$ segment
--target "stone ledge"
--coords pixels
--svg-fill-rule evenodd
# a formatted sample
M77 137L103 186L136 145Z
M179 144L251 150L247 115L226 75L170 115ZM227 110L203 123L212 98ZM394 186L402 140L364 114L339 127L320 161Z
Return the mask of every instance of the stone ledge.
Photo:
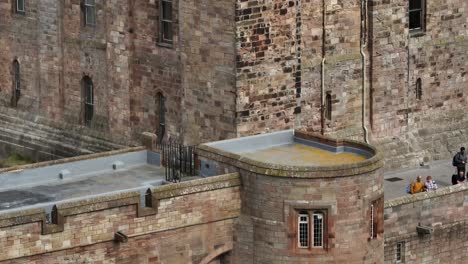
M419 201L436 198L441 196L453 194L454 193L468 191L468 183L464 183L446 187L442 187L434 191L429 192L425 192L409 195L411 194L391 200L386 201L383 208L389 208L405 204L413 203Z

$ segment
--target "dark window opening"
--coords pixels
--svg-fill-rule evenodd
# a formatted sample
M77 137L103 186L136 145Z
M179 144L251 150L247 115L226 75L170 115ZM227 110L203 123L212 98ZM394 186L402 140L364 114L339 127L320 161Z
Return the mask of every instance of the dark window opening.
M89 126L90 126L93 118L94 106L94 89L92 81L87 75L83 79L83 102L84 114L83 118L84 122L84 125Z
M422 83L421 78L418 78L416 82L416 88L415 90L416 94L416 98L417 100L421 100L422 98Z
M85 26L95 26L96 24L96 7L95 0L84 0L83 6L84 18L84 22Z
M152 207L153 203L152 202L152 194L151 189L148 189L145 194L145 207Z
M332 116L332 97L330 93L328 93L326 94L325 103L325 118L329 120L331 120Z
M423 31L425 26L425 1L423 0L410 0L409 3L409 27L410 31Z
M56 205L54 205L52 210L51 213L51 224L58 224L58 210Z
M21 80L20 65L18 61L14 59L13 64L13 83L12 100L11 102L13 107L16 107L21 95Z
M57 225L58 223L58 212L57 207L55 204L50 212L51 213L46 213L46 223L49 224L53 224Z
M172 44L173 40L172 22L172 0L161 0L160 5L160 42L170 44Z
M323 247L323 237L324 221L324 216L322 212L314 212L313 215L313 247Z
M158 126L157 131L158 141L161 143L164 137L165 133L165 114L166 110L165 105L165 97L160 93L158 93L157 98L157 105L159 114L158 117Z
M16 13L24 14L25 12L25 0L16 0L16 5L15 9Z

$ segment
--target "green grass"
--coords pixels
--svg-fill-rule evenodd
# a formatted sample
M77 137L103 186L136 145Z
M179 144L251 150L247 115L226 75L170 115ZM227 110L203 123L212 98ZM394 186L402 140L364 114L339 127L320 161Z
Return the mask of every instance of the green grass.
M30 157L19 155L21 154L14 153L10 155L5 159L1 160L0 161L0 167L6 168L4 167L10 167L34 163L34 162Z

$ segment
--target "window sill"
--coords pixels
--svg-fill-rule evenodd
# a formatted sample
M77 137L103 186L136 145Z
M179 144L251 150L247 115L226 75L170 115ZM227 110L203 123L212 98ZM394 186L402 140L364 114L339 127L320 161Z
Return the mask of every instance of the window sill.
M328 252L326 248L296 248L293 254L302 256L305 255L320 255L327 254Z
M14 15L23 17L24 15L25 17L26 13L25 11L16 11L15 10Z
M157 46L162 47L169 48L173 48L173 44L172 43L162 42L157 42Z
M425 31L421 30L411 30L409 31L410 37L414 38L421 37L426 35Z

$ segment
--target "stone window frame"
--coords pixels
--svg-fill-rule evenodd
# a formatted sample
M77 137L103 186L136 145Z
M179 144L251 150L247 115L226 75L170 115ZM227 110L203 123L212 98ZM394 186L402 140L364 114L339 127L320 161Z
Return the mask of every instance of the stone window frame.
M405 261L405 241L400 241L395 244L395 262L398 263L404 263Z
M173 39L174 35L173 26L174 25L173 6L174 0L159 0L159 40L158 45L171 48L172 46L173 48ZM168 4L170 8L170 14L166 14L164 11L164 3ZM170 33L168 38L166 38L167 33L165 29L165 24L169 30L168 30ZM171 15L168 18L167 15Z
M26 12L26 0L18 0L14 1L14 9L16 14L23 14L23 16ZM20 9L20 5L22 2L22 9Z
M288 232L288 247L291 254L302 255L315 255L326 254L333 246L329 238L334 236L334 218L336 214L336 202L330 201L292 201L286 200L284 208L284 220L287 226ZM299 227L298 225L299 221L299 214L304 214L307 213L309 217L309 242L307 247L300 247L299 244L299 233L298 235ZM313 245L313 224L312 222L314 213L321 213L323 216L323 223L322 246L317 247Z
M378 239L379 237L383 238L384 226L383 214L384 206L384 198L382 194L381 196L377 197L373 197L369 205L369 209L367 215L368 215L369 223L369 241L372 240Z
M408 2L408 25L409 31L411 34L416 36L426 31L426 0L411 0L409 1ZM419 19L420 27L416 27L412 28L411 25L411 21L412 15L415 16L419 15ZM418 1L420 4L420 8L413 8L412 10L411 5L412 1Z
M12 96L11 103L12 107L16 107L21 96L21 66L18 60L19 59L14 59L12 63L12 90Z
M90 127L92 123L94 112L94 105L95 107L94 98L94 91L95 89L94 84L91 77L87 75L85 75L82 79L82 109L83 107L82 116L82 124L85 126Z
M97 15L96 17L96 10L97 6L95 0L82 0L81 3L82 12L83 24L86 27L96 27L97 23L96 22ZM92 19L88 19L88 15L92 15Z

